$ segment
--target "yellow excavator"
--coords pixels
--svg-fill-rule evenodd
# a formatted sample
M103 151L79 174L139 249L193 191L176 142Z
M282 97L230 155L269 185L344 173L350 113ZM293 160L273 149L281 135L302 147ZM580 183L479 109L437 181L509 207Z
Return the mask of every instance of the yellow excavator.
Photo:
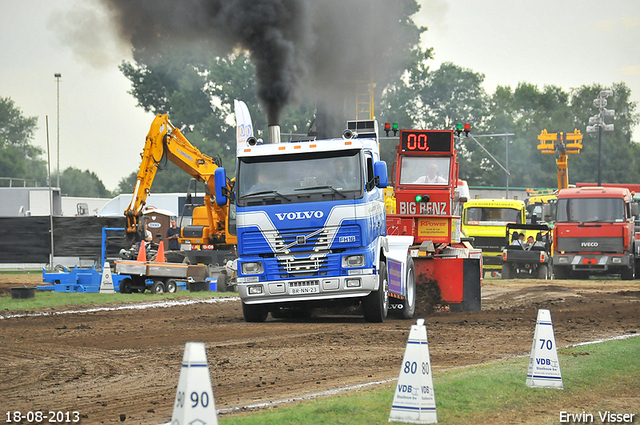
M158 114L153 121L146 139L141 162L131 203L125 211L127 237L133 241L144 240L143 212L155 175L162 163L171 161L197 181L203 182L205 189L204 205L193 208L192 224L180 228L179 242L192 263L221 264L235 253L236 236L230 232L229 217L229 211L233 204L225 201L225 205L220 206L215 200L216 195L222 197L231 192L233 180L227 182L227 192L215 194L215 185L216 171L221 166L220 161L202 153L185 138L178 128L171 124L167 114Z

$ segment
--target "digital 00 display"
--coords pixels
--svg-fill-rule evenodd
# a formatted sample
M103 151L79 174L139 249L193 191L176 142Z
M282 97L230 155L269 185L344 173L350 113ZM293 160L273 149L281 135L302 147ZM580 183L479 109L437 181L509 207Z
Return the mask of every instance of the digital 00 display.
M407 152L452 152L453 148L453 131L421 130L401 130L400 134L401 150Z

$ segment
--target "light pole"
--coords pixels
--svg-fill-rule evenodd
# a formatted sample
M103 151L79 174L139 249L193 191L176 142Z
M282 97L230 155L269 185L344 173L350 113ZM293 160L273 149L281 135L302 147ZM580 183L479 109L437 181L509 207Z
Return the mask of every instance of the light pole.
M593 102L594 106L599 107L599 114L589 118L589 124L586 128L587 133L598 133L599 146L598 149L598 186L602 184L601 177L601 151L602 131L614 131L614 124L604 124L604 118L613 118L615 115L615 110L609 109L604 109L607 105L607 97L613 96L613 90L602 90L597 98Z
M509 136L514 136L514 133L503 133L499 134L475 135L476 136L470 135L470 137L505 171L506 175L506 191L505 198L508 199L509 197L509 178L510 174L509 169L509 155L508 151L509 141ZM490 154L487 150L481 143L475 139L479 137L506 137L506 168L502 166L498 160L494 156Z
M57 151L57 187L60 188L60 134L59 129L60 125L59 114L59 86L61 75L61 73L55 73L53 78L56 78L57 90Z

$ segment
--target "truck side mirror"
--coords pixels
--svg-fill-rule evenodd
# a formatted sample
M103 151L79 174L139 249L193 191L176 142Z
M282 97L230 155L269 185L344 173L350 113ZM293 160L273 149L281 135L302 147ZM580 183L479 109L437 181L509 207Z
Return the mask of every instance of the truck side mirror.
M216 203L221 206L222 206L227 204L227 198L225 195L227 185L226 180L226 172L224 168L220 167L215 170L214 174L215 194Z
M553 221L552 211L551 204L545 203L543 204L542 205L542 217L543 221L548 222Z
M639 206L638 202L632 202L631 205L631 215L636 218L640 216L640 204Z
M377 183L377 187L382 188L386 188L388 185L387 169L386 162L382 161L376 161L374 164L374 174L378 179Z

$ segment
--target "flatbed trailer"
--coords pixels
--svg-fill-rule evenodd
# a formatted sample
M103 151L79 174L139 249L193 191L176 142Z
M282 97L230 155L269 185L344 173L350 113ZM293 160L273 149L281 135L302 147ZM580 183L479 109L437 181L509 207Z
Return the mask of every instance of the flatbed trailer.
M160 263L145 261L122 260L124 261L114 261L114 272L122 276L126 276L120 282L120 293L144 292L148 289L152 293L172 293L177 291L179 287L186 288L188 283L194 282L204 282L209 275L207 266L203 265L192 265L173 263Z

